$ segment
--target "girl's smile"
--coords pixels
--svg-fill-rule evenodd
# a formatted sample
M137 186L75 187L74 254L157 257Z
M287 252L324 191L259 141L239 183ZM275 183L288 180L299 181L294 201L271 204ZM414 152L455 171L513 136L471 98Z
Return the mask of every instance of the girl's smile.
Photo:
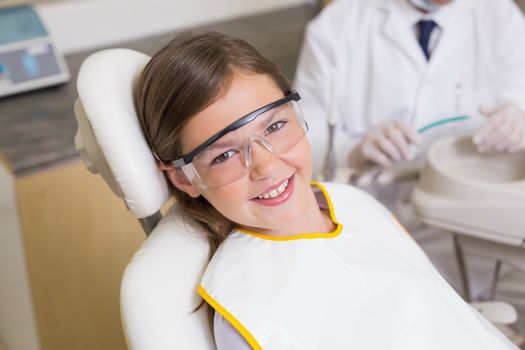
M251 200L255 202L255 203L268 206L277 206L287 201L291 196L293 192L294 186L294 176L291 177L278 183L278 184L271 186L265 190L263 194L259 195Z

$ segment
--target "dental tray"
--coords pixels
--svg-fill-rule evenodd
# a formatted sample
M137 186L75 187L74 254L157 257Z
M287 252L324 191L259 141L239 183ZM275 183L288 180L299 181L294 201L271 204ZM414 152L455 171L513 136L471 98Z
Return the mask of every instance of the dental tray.
M477 151L469 136L457 136L442 139L431 146L421 173L419 183L412 196L412 202L422 221L429 225L455 232L517 246L525 246L525 152L510 154L482 154Z

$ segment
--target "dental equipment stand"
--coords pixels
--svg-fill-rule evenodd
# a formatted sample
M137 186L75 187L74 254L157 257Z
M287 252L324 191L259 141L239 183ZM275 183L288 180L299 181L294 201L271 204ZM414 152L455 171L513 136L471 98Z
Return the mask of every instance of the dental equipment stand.
M421 172L419 183L412 196L412 202L416 211L425 224L454 232L454 243L466 299L470 300L470 292L464 258L464 253L492 258L497 261L490 293L494 295L502 261L513 267L525 272L525 152L510 154L480 154L467 136L461 136L442 139L434 144L428 152L426 162Z

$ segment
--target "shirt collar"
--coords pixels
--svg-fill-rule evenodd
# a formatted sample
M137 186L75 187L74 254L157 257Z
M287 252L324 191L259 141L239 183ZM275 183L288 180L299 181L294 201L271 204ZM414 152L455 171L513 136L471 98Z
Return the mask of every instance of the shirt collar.
M419 11L409 4L407 0L393 0L394 6L405 20L409 26L413 27L421 20L433 20L442 29L446 28L451 21L455 20L454 16L466 9L471 5L471 1L467 0L456 0L449 4L443 6L435 12L426 14Z

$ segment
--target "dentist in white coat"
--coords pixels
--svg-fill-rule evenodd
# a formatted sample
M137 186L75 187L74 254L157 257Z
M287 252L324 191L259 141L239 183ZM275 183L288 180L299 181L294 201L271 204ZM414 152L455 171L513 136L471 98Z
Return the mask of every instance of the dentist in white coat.
M310 128L308 135L314 150L316 175L321 172L329 147L333 147L337 167L361 168L376 165L383 169L414 157L414 148L423 151L421 142L425 136L418 133L418 129L435 121L456 116L470 116L467 122L449 123L447 127L472 131L474 141L481 152L515 152L525 148L525 22L522 13L511 0L336 0L308 25L295 79L295 85L302 97L303 105ZM422 227L407 209L406 200L415 181L383 187L378 186L371 191L392 210L409 230L416 231ZM333 142L329 145L330 124L333 126Z

